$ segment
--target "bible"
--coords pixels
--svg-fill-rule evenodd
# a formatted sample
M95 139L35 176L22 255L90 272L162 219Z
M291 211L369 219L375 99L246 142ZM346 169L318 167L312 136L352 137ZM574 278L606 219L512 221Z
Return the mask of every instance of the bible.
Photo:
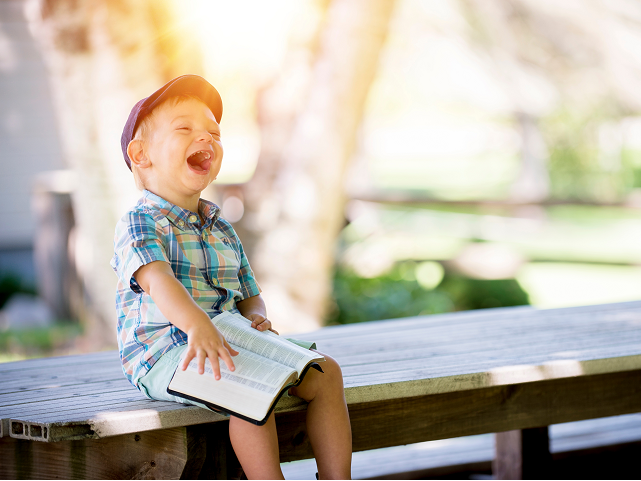
M209 358L205 362L205 374L199 375L196 358L192 360L185 371L177 368L167 389L169 394L199 402L216 411L222 411L258 425L264 425L280 398L289 388L300 384L308 369L312 367L322 372L318 363L324 361L324 357L313 351L305 349L270 331L261 332L251 327L251 322L241 315L225 311L211 320L228 342L239 354L233 357L235 371L230 371L222 360L220 360L221 380L215 380Z

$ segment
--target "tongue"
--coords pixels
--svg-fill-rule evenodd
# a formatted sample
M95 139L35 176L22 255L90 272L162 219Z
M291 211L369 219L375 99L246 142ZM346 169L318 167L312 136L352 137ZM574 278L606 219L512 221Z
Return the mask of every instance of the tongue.
M191 167L195 170L199 171L203 171L209 169L211 162L211 154L208 152L198 152L188 157L187 161Z

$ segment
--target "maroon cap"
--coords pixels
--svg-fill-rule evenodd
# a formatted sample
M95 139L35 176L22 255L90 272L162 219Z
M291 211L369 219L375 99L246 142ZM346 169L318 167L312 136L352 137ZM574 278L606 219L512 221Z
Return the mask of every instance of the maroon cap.
M187 94L194 95L210 108L217 122L220 123L222 115L222 100L217 90L205 79L197 75L183 75L172 80L148 97L139 101L133 108L126 122L121 138L121 146L125 162L131 171L131 165L130 160L127 154L127 149L128 145L133 138L136 130L143 118L151 112L154 108L167 99L171 97L183 94Z

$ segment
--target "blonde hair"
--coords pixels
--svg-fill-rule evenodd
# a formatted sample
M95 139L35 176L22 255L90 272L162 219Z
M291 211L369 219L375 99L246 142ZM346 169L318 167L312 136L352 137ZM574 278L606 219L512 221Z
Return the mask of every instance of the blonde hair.
M174 107L179 104L188 100L193 99L202 102L202 100L195 95L187 94L182 94L170 97L158 105L141 120L134 133L133 140L137 140L143 143L148 142L149 138L153 131L153 124L159 110L167 106ZM145 189L144 181L143 180L138 169L132 161L131 164L131 169L137 189L141 190Z

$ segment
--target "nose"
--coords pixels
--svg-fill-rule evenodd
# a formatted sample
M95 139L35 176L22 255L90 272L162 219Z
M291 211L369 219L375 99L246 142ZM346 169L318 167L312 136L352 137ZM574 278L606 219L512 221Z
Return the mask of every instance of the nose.
M202 142L206 142L212 144L213 142L213 136L207 131L202 131L199 135L197 139L197 141Z

